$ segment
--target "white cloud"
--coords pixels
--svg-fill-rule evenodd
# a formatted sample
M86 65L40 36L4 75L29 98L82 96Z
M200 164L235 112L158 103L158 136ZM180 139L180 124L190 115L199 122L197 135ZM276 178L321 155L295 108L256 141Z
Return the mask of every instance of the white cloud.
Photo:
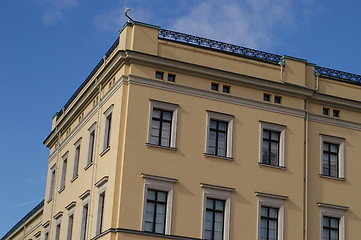
M196 2L187 14L177 19L172 28L175 30L228 42L239 44L250 47L267 49L272 48L277 36L273 33L285 27L292 28L294 25L295 18L292 11L292 2L289 0L244 0L240 1L232 0L209 0Z
M45 24L50 25L62 20L65 20L66 18L64 14L64 11L73 7L77 6L80 0L48 0L47 3L49 5L48 7L43 14L42 19Z

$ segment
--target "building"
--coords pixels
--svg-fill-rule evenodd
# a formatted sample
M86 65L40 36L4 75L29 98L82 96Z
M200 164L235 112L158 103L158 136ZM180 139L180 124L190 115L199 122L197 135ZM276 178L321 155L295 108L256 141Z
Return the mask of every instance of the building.
M120 36L91 73L65 105L52 119L52 131L43 143L49 148L47 187L41 220L41 231L32 233L41 239L111 240L116 239L173 239L184 240L207 239L217 240L260 239L296 240L357 239L361 234L361 208L359 204L361 183L358 171L361 167L359 159L361 151L361 76L321 67L298 58L277 55L167 30L151 25L138 22L127 22L120 32Z

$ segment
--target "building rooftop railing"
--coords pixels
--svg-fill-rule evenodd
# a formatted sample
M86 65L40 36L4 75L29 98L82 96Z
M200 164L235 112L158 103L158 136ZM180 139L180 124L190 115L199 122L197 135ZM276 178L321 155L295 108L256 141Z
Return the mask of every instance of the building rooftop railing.
M168 40L191 45L208 49L222 52L252 59L265 62L274 63L276 64L282 60L282 56L253 49L213 40L191 35L173 31L164 29L159 29L158 38ZM361 75L358 75L341 71L318 66L315 66L315 72L321 73L321 76L354 84L361 85Z

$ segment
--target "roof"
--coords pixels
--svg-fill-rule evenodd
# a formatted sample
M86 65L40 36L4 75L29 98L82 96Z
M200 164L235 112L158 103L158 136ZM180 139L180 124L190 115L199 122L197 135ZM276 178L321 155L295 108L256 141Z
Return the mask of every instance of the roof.
M17 223L3 236L0 240L4 240L9 236L24 223L30 218L38 211L42 208L43 208L44 204L44 200L43 200L37 205L29 212Z

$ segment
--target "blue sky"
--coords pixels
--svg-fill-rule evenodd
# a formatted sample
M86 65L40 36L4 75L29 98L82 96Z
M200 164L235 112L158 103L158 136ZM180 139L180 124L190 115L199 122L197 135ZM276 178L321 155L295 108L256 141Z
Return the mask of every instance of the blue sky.
M118 31L126 21L123 12L125 7L131 8L130 15L134 20L146 22L166 28L283 55L288 55L305 59L320 66L361 74L361 13L361 2L357 0L342 1L328 0L222 0L108 0L104 1L84 0L0 0L0 100L2 104L0 116L0 181L2 185L0 201L0 238L44 197L48 151L42 142L50 132L52 115L61 108L98 62L117 37Z

